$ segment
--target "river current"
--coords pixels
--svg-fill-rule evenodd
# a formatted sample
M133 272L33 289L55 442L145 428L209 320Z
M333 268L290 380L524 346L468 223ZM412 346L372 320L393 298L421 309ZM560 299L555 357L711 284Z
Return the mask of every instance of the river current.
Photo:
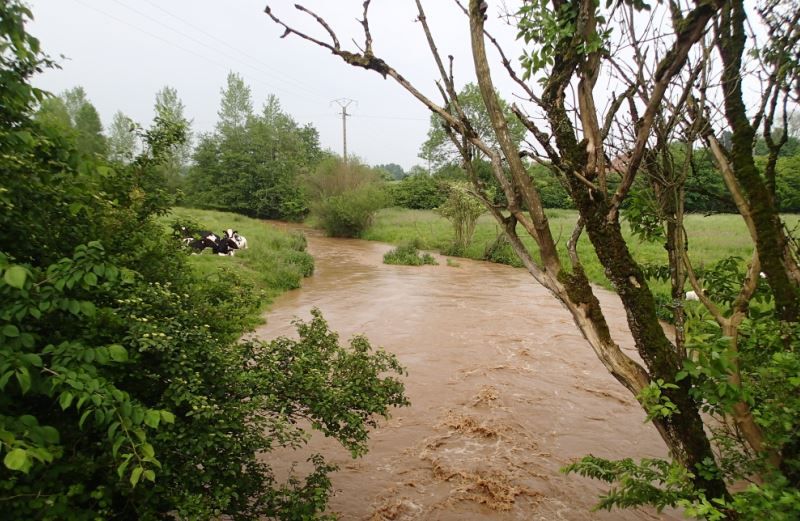
M651 509L590 512L606 484L558 471L564 465L587 454L610 458L666 457L666 447L632 396L610 376L578 332L568 312L523 269L456 258L459 267L448 266L438 255L439 266L408 267L384 265L381 257L391 246L375 242L327 238L305 229L317 271L301 288L278 297L255 336L265 339L294 334L293 318L309 319L311 309L316 306L343 341L356 334L365 334L373 344L396 354L409 373L404 382L412 406L398 409L371 434L369 454L355 461L337 443L317 433L303 450L270 453L267 460L280 472L285 472L293 461L304 462L311 453L321 452L341 469L331 477L335 491L329 507L344 520L628 520L685 519L677 511L658 513ZM635 356L623 309L615 294L597 291L615 338L626 351Z

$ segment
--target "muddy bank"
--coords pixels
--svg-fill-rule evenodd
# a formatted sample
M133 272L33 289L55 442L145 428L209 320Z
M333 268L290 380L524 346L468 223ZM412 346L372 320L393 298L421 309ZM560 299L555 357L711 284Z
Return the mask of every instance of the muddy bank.
M391 247L373 242L325 238L309 232L309 250L316 259L316 273L302 288L279 297L257 335L265 339L293 333L292 318L308 318L311 307L319 307L333 328L344 338L360 333L397 355L410 374L405 381L412 407L394 410L393 417L372 433L369 454L356 461L334 443L317 434L304 451L273 453L268 458L277 468L285 469L291 461L304 461L309 453L322 452L342 469L333 476L335 494L329 506L345 520L514 520L595 520L684 519L678 512L658 514L652 510L589 512L603 486L595 481L561 474L558 468L587 453L609 458L666 456L666 448L634 399L606 371L575 329L568 312L524 271L500 265L457 259L461 267L436 266L412 267L383 265L381 255ZM600 298L617 341L632 351L623 311L616 296L605 292Z

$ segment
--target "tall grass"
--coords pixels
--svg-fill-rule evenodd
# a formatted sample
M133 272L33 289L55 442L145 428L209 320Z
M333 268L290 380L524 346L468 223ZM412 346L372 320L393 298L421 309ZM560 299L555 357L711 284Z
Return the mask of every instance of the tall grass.
M752 243L740 215L720 214L708 216L693 214L686 217L685 224L687 229L689 252L695 267L702 268L730 256L738 256L748 260L752 251ZM445 250L453 241L453 228L446 219L429 210L412 210L397 208L390 208L379 211L373 226L362 234L362 238L398 244L416 241L421 249ZM507 244L496 241L502 231L490 215L484 215L478 221L474 239L464 253L464 257L475 259L488 259L517 266L521 265ZM623 222L623 231L637 261L643 264L667 264L667 254L662 243L643 242L633 237L628 226ZM577 211L554 209L546 211L559 250L566 260L566 244L577 220ZM607 288L611 288L585 232L578 241L578 252L590 280ZM783 217L790 228L797 226L800 219L799 215L788 215ZM656 292L667 293L668 289L665 283L653 282ZM536 253L533 240L527 237L523 241Z
M247 238L249 247L245 250L238 250L233 257L215 255L207 249L201 255L190 255L190 263L202 274L209 277L225 276L220 268L232 270L246 282L252 285L262 294L264 306L283 291L300 287L302 279L312 274L314 269L313 257L305 251L306 243L305 237L300 232L288 233L262 221L242 216L234 213L182 208L174 208L172 214L165 216L163 220L166 229L175 220L189 220L198 223L202 229L207 229L221 235L224 229L232 228Z

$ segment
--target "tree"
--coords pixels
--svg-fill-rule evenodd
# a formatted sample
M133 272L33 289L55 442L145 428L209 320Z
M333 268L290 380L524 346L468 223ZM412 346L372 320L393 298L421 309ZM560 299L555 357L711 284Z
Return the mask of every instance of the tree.
M219 114L220 118L214 133L202 136L195 151L194 164L188 175L186 188L189 203L210 208L226 209L260 217L298 220L307 214L308 208L300 177L313 169L323 156L316 129L310 125L300 127L291 116L284 112L277 97L272 94L268 97L260 114L253 114L249 98L249 89L238 76L231 74L228 79L229 85L223 92Z
M240 131L244 129L249 119L253 114L253 106L251 96L251 89L237 73L230 72L227 77L226 87L221 90L221 104L218 114L219 120L217 124L217 130L224 135L228 135L236 131Z
M119 110L114 115L111 126L109 127L108 146L108 156L110 161L126 164L130 163L136 154L137 150L137 142L136 125L134 121Z
M156 93L154 110L156 119L173 124L177 124L187 128L186 139L181 143L175 144L168 157L161 167L164 176L171 191L175 192L183 185L185 173L189 162L192 149L190 128L191 123L186 118L184 114L184 105L178 96L177 89L166 86Z
M786 106L798 87L797 27L800 11L795 1L769 0L757 14L747 12L741 0L702 2L686 6L672 1L664 11L649 2L637 1L606 4L584 0L557 2L526 1L512 16L524 45L519 71L487 30L488 2L473 0L463 10L469 22L472 56L480 94L488 115L490 137L481 135L463 109L464 103L439 53L420 1L418 19L440 73L440 106L374 53L366 0L363 5L364 44L348 51L322 18L314 15L330 34L330 41L314 38L282 21L268 6L266 13L288 35L297 35L324 48L347 63L393 79L440 118L444 132L460 154L476 196L485 203L529 273L566 306L579 330L611 374L639 399L674 459L612 462L589 457L568 469L618 484L600 506L681 505L696 516L759 518L765 510L782 519L795 519L800 511L798 443L797 382L786 378L800 366L797 353L800 273L797 258L774 203L775 164L788 132L775 141L772 130L778 105ZM729 261L700 276L693 270L683 228L684 188L691 162L677 163L669 148L677 140L690 152L701 142L711 150L728 191L747 226L754 245L753 258L742 270ZM667 246L666 266L674 303L675 334L671 339L659 324L656 302L646 274L622 234L620 212L646 192ZM575 244L584 230L626 310L629 327L643 365L625 354L610 335L601 307L584 272ZM537 188L520 157L528 156L547 166L566 189L580 216L564 257L559 253ZM524 125L536 146L522 151L495 88L487 54L487 40L529 107L511 106L515 119ZM763 78L763 102L750 120L742 95L748 53L759 53ZM712 329L684 319L683 294L687 278L716 322ZM746 48L746 17L759 15L770 29L769 39L760 49ZM504 198L492 198L472 164L476 149L485 157ZM762 175L755 166L753 151L757 129L761 128L771 157ZM615 90L603 113L595 88L601 79ZM762 268L766 276L766 308L753 306ZM727 486L729 482L756 475L759 482L741 493ZM638 23L649 12L672 25L662 33L659 23ZM711 297L704 296L700 278L711 288L735 288ZM731 148L723 150L715 134L730 130ZM689 346L699 352L704 363L695 363L685 354ZM519 233L531 236L538 251L528 250ZM684 323L701 330L700 336L685 337ZM712 413L719 421L706 424L700 410ZM759 342L754 332L774 331ZM724 113L724 122L711 119Z
M77 119L79 113L83 106L89 103L85 89L81 86L76 86L61 93L60 97L63 101L71 122L74 124Z
M449 108L450 112L455 115L462 114L476 134L490 145L496 147L497 145L491 125L491 121L477 85L473 83L467 83L458 94L459 104ZM432 114L430 120L430 128L428 132L428 137L421 147L419 157L429 162L436 171L447 164L460 164L462 159L458 149L449 138L446 123L437 114ZM525 129L520 121L514 118L508 103L498 96L499 104L507 119L512 140L518 147L523 138ZM472 159L481 159L485 157L479 148L472 151Z
M397 164L393 163L383 164L377 165L373 168L382 169L387 171L392 179L396 180L400 180L406 177L407 175L401 166Z
M467 183L463 182L452 182L445 185L446 198L438 208L437 213L449 220L454 229L454 242L444 253L448 255L463 255L472 242L478 218L487 211L480 200L471 195Z
M61 97L53 96L49 96L42 101L36 115L37 120L41 121L48 125L61 127L65 133L72 131L72 120L70 116L66 105L64 101Z
M331 488L327 473L334 468L317 455L310 459L311 474L279 484L268 465L256 457L279 447L294 446L308 439L299 424L311 425L337 440L355 456L364 453L369 429L390 406L406 404L402 383L395 377L404 371L393 355L374 349L363 336L343 344L315 309L309 322L297 323L298 339L281 338L269 343L240 341L259 299L230 271L211 278L195 273L158 218L168 211L171 200L163 196L163 177L156 169L182 139L185 126L159 118L154 126L142 131L142 151L128 164L107 164L102 157L77 153L75 140L59 125L50 126L32 117L46 94L31 85L32 75L53 63L39 52L39 42L24 30L32 13L18 0L0 4L0 169L3 173L0 195L0 486L3 517L22 519L210 519L221 516L236 519L293 519L322 517ZM311 258L298 248L291 255L307 267Z

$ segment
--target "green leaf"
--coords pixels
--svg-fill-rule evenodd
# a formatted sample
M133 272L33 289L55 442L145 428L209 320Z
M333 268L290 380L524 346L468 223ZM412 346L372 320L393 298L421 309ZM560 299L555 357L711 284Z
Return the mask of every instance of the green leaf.
M112 344L107 347L110 357L113 361L120 362L126 361L128 358L128 354L126 349L122 346L118 344Z
M8 371L1 375L0 376L0 390L4 389L7 384L7 383L10 378L14 373L13 371Z
M34 367L42 367L43 363L40 356L34 353L28 353L21 355L21 359L25 361L28 364Z
M130 483L134 488L137 484L144 470L143 467L139 466L134 468L131 474L130 479Z
M59 442L60 436L58 430L51 426L43 426L41 430L42 436L47 443L51 444L55 444Z
M3 335L7 337L18 337L19 335L19 330L16 326L11 324L7 324L7 325L3 327L2 332Z
M28 455L26 451L17 447L6 454L4 461L5 466L11 470L21 471L27 474L30 464Z
M59 399L59 403L62 409L62 410L66 410L70 405L73 399L72 393L68 391L61 392Z
M31 386L31 382L30 375L26 367L19 367L15 373L17 379L23 394L24 394L29 390Z
M93 409L87 408L82 415L79 421L79 428L82 429L83 425L88 417L91 413Z
M98 281L97 277L93 272L89 272L84 275L84 280L89 286L93 286L97 285L97 281Z
M163 410L161 411L160 412L161 416L161 420L165 423L170 423L170 424L174 423L175 418L174 414L168 411Z
M155 480L155 473L153 470L147 469L149 470L145 470L143 474L144 478L152 482L156 481Z
M7 269L3 277L5 282L9 285L18 289L22 289L24 285L27 275L27 270L21 266L15 265Z
M93 317L96 313L96 307L92 302L88 301L83 301L80 303L81 311L85 316L89 317Z
M144 423L149 426L153 428L157 428L159 424L161 417L160 412L153 410L148 410L145 415L144 419Z

